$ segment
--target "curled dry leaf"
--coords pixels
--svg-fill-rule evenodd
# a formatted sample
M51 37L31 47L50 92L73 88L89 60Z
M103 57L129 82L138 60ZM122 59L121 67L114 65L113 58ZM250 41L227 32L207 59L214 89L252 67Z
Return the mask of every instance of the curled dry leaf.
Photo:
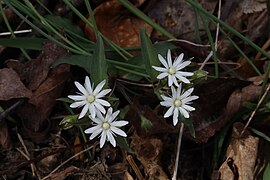
M145 28L148 35L150 35L152 31L152 27L143 21L135 17L128 14L123 14L123 6L116 0L111 0L103 3L97 7L94 11L94 15L99 31L107 37L112 41L118 45L122 47L139 46L140 44L140 37L139 37L141 29ZM95 35L93 30L86 24L84 28L86 34L90 40L95 41Z
M148 137L149 138L141 138L136 134L138 133L134 132L132 137L131 148L133 148L138 159L142 164L143 165L146 176L145 178L148 179L168 179L168 178L166 174L160 165L160 158L162 151L163 144L161 140L160 139Z
M221 175L220 179L225 180L237 179L242 180L250 180L254 179L254 169L257 157L259 138L253 136L246 130L244 134L241 137L240 135L244 127L245 126L241 123L235 123L233 127L232 138L231 142L227 150L226 156L226 160L221 166L219 170L219 171Z
M5 101L15 98L30 98L32 94L31 91L29 91L21 81L20 78L17 73L13 70L8 68L5 68L0 70L0 100Z

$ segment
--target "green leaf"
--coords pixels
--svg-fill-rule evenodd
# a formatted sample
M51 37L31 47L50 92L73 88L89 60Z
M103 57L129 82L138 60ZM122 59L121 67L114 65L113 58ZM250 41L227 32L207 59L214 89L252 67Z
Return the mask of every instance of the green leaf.
M141 123L141 128L145 130L147 132L151 129L152 125L152 122L144 116L142 115L140 115Z
M195 138L195 131L191 118L187 119L182 116L180 116L180 121L184 123L188 128L191 135L191 136Z
M43 45L45 41L49 41L47 39L39 38L38 38L20 37L18 38L0 38L0 45L7 47L20 48L36 50L41 50Z
M270 180L270 163L267 163L267 165L264 171L263 176L263 180Z
M119 136L118 137L117 135L116 140L120 147L127 151L128 153L133 154L134 154L134 152L129 146L127 142L126 138Z
M108 69L107 64L105 57L104 46L102 38L100 35L98 35L97 40L97 42L94 49L92 61L89 61L90 65L89 70L90 68L90 74L92 82L94 82L96 85L105 79L107 80L108 79L107 70Z
M75 65L80 67L84 69L90 74L91 69L89 63L89 62L93 60L91 59L94 58L90 55L70 55L72 56L68 56L61 58L54 63L53 63L52 67L55 67L61 64L66 64Z
M140 33L141 42L141 46L142 54L145 65L146 71L151 78L152 81L155 81L158 74L158 72L153 69L152 66L157 66L160 64L158 60L158 57L157 52L147 34L146 34L144 29L142 29Z

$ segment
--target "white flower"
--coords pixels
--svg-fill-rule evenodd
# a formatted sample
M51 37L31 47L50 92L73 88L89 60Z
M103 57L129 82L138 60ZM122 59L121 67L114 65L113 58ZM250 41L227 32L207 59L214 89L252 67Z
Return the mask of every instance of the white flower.
M122 130L118 128L124 126L129 123L126 121L121 120L119 121L115 121L115 119L119 113L120 112L119 110L113 113L112 112L112 108L110 107L107 112L106 116L105 117L99 112L97 113L97 117L95 118L90 117L96 124L95 126L85 130L85 133L89 134L93 134L90 137L90 141L98 135L101 134L100 144L100 148L102 148L105 143L106 140L111 142L110 143L115 147L116 146L116 142L114 137L115 135L116 134L125 137L127 136L125 132Z
M182 53L175 59L173 63L172 62L171 52L172 51L168 50L167 55L167 62L159 53L158 56L159 60L162 64L164 67L151 66L154 68L154 69L161 72L157 77L158 79L162 79L168 76L168 86L172 86L172 84L174 84L178 87L179 85L177 81L177 79L185 83L190 83L190 81L184 76L192 76L193 74L194 73L190 72L179 71L189 65L192 62L190 61L183 61L184 54Z
M88 76L86 76L85 79L85 85L83 86L79 83L75 81L75 85L78 89L81 92L77 93L80 95L69 95L68 98L69 98L75 101L75 102L70 105L71 108L76 108L84 106L79 116L79 119L85 116L88 110L92 118L96 117L96 113L99 111L105 114L106 110L103 106L104 106L110 107L110 103L109 102L102 99L101 98L108 94L111 90L112 89L106 89L102 90L102 89L106 82L106 80L104 80L98 84L96 88L94 90L94 85L92 85Z
M169 97L162 95L161 96L164 101L163 101L160 103L162 106L169 107L169 108L165 114L164 117L166 118L173 115L173 121L174 127L178 122L179 111L185 118L189 118L190 117L189 112L194 110L196 109L188 105L192 103L190 102L199 98L198 96L190 96L194 89L195 88L191 88L186 91L181 92L182 90L182 85L180 82L179 88L178 86L177 90L172 86L171 85L172 97Z

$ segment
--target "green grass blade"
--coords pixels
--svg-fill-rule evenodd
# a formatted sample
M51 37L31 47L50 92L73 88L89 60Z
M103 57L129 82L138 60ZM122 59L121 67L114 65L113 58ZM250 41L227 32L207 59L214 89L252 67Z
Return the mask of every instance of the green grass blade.
M7 38L0 38L0 45L2 45L6 47L21 48L35 50L41 50L42 48L43 43L47 41L46 39L42 38L36 38L22 37L18 37L16 38L9 39Z

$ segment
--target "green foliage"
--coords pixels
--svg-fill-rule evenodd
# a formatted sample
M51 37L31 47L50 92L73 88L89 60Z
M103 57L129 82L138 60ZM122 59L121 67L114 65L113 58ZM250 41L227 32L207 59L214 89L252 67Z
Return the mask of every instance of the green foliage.
M144 116L142 114L140 115L141 123L141 128L145 130L147 132L151 129L152 125L152 122Z
M43 43L44 43L49 40L42 38L37 38L21 37L18 37L14 38L0 38L0 45L7 47L20 48L35 50L41 50L42 48Z

